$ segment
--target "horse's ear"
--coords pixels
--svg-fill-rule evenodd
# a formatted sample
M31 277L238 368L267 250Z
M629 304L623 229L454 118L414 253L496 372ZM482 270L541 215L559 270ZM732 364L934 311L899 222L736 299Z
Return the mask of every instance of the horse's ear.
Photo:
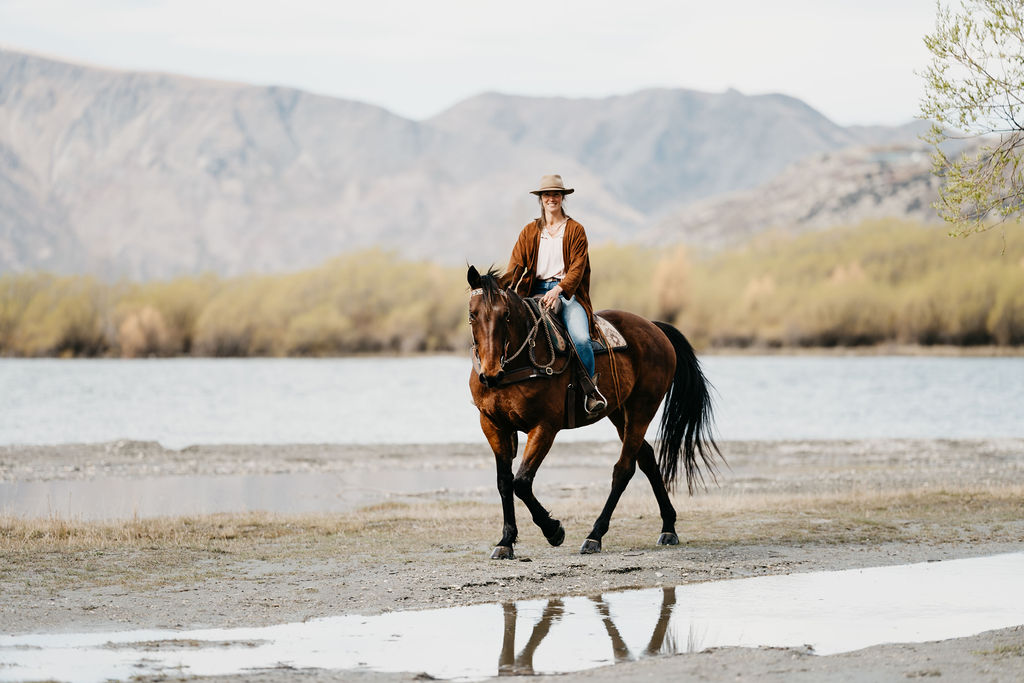
M471 289L477 289L481 287L481 277L475 266L470 265L467 274L468 283Z

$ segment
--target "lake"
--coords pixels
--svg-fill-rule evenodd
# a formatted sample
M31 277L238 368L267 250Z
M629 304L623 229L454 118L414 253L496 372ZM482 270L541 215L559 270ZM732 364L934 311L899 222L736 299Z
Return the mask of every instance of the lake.
M203 443L469 443L484 442L468 389L469 358L454 356L425 356L408 358L59 360L55 359L0 359L0 445L106 442L121 439L155 440L172 449ZM718 435L723 440L1024 437L1024 358L753 356L709 356L702 359L706 376L714 384ZM607 422L560 434L559 440L616 440L614 428Z

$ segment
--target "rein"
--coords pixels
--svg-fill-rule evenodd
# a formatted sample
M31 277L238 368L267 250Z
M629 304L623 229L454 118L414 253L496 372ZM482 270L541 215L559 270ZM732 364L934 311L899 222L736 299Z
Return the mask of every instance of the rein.
M501 370L505 369L506 365L516 359L526 348L530 349L528 354L532 365L549 376L553 374L553 366L555 359L554 346L549 325L543 323L550 321L550 313L542 308L539 316L535 315L531 307L527 305L527 310L534 321L522 344L511 356L506 356L504 352L500 364ZM535 351L537 334L543 324L549 355L549 360L547 364L542 364L537 361ZM508 344L507 340L505 348L507 353Z
M546 309L541 309L540 315L535 314L532 307L520 298L519 300L527 311L533 322L522 343L516 351L509 356L508 352L509 344L508 340L511 336L511 321L506 322L507 329L506 338L499 367L504 371L507 366L521 355L528 348L528 356L533 367L549 376L555 374L553 367L556 359L555 349L550 326L550 314ZM543 324L549 355L549 361L545 364L541 364L536 358L536 339ZM480 360L476 341L472 345L472 352L475 363L479 368ZM501 291L501 297L511 304L506 291ZM472 295L484 294L482 289L473 290Z

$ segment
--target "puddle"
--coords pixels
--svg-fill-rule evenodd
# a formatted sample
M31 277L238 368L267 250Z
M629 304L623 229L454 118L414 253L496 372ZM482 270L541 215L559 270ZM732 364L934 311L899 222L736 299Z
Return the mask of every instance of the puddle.
M89 480L20 481L0 483L0 512L21 517L57 517L90 520L259 511L292 514L347 511L386 500L408 500L425 495L460 499L478 497L496 500L493 468L460 469L352 470L344 472L242 475L182 475L130 478L109 477ZM546 479L548 485L561 481L586 482L595 479L595 469L561 468L552 471L559 476ZM602 486L610 476L609 470L598 471Z
M698 652L710 647L735 646L809 647L816 654L827 655L890 642L919 642L968 636L988 630L1024 624L1024 552L990 557L889 567L751 578L664 588L611 592L592 597L573 597L392 613L371 617L349 615L267 627L193 630L143 630L109 633L0 636L0 681L47 679L87 682L167 674L178 676L229 675L276 668L421 672L440 679L479 679L508 674L551 674L575 671L652 656Z

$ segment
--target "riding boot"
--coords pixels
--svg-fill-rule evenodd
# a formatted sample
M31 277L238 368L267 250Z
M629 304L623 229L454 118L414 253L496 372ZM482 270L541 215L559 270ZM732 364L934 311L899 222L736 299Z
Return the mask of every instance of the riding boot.
M607 402L605 398L598 389L597 384L598 374L588 384L590 385L586 389L586 395L584 401L584 408L588 417L592 417L604 410L607 406Z
M584 409L587 417L593 417L599 413L607 407L607 401L598 388L596 383L601 373L598 373L591 377L574 345L570 343L570 347L576 360L576 364L578 372L577 376L580 387L584 394Z

